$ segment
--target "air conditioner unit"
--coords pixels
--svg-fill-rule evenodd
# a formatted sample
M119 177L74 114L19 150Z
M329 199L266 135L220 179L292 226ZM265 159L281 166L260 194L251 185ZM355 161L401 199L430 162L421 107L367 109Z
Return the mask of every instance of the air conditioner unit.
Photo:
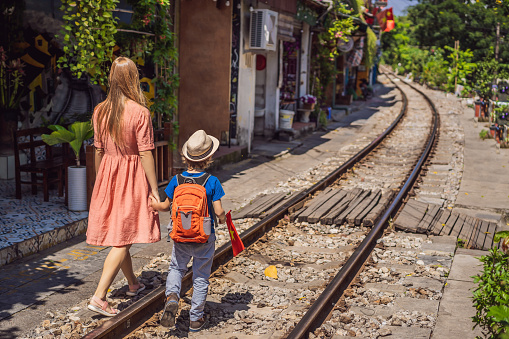
M270 10L262 9L256 9L251 12L250 33L250 49L271 50L276 50L277 44L277 35L278 13Z

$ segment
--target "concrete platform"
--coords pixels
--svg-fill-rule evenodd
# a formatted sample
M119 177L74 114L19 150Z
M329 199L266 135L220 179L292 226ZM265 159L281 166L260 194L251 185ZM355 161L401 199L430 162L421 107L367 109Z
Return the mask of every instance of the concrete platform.
M499 214L507 213L509 209L509 161L509 149L499 149L494 139L481 140L478 133L483 129L489 129L486 123L474 123L474 110L471 108L465 108L462 114L458 115L465 134L464 163L463 177L461 181L460 191L455 206L472 210L495 212Z
M456 251L450 273L440 303L437 322L433 331L431 338L436 339L465 338L472 338L478 335L483 336L479 328L472 329L474 324L471 319L475 314L475 309L472 302L471 293L476 287L473 281L472 277L482 270L479 260L475 258L487 254L487 251L469 250L460 248Z

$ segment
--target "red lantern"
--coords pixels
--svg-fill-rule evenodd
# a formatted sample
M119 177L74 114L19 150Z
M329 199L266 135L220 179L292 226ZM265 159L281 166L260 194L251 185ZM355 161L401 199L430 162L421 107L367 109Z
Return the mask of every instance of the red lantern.
M259 71L264 70L266 66L266 58L264 55L258 54L256 56L256 69Z

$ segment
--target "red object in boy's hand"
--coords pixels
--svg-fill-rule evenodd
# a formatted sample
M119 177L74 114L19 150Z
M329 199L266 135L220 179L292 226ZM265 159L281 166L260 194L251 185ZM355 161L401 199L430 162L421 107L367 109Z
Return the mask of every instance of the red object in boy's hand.
M226 215L226 222L228 229L232 245L233 255L235 256L245 249L244 245L241 240L233 223L231 216L231 211L229 211Z

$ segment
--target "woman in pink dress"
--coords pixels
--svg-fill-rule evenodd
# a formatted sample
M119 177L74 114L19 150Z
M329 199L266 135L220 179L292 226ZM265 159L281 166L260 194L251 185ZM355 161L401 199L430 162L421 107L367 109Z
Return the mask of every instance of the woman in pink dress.
M119 57L113 62L109 76L109 92L106 100L98 105L93 113L96 179L90 205L87 234L87 244L112 247L104 263L100 282L88 306L90 310L108 316L113 316L119 312L109 306L105 296L120 268L128 281L129 287L128 295L133 296L145 289L134 274L129 249L133 243L152 243L160 240L159 214L150 207L150 195L159 201L159 197L154 162L151 151L154 147L152 126L149 111L145 105L145 97L140 87L138 71L133 61L124 57Z

